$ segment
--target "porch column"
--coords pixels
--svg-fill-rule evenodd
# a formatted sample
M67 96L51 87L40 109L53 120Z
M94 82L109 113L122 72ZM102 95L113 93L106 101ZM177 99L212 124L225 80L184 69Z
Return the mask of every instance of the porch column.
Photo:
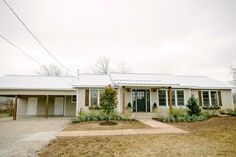
M76 92L76 111L75 115L77 116L79 113L79 89L77 87Z
M45 109L45 117L48 118L48 109L49 103L48 105L49 101L49 97L50 96L46 95L46 102L45 106L46 104Z
M18 96L16 95L14 100L13 109L13 120L16 120L17 112L17 106Z
M172 114L172 96L171 87L168 87L168 91L169 99L169 113Z

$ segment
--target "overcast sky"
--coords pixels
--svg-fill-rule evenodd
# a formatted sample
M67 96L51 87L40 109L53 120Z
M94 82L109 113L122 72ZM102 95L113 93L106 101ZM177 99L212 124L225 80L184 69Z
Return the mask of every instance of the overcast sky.
M143 72L164 73L190 75L204 75L224 81L231 80L229 68L231 65L236 66L236 0L230 0L153 0L49 0L6 0L26 24L42 42L62 63L73 71L79 70L86 73L99 56L107 56L111 61L113 67L123 62L131 66L133 72ZM0 0L0 33L37 60L42 64L56 64L32 37L21 24L5 4ZM0 76L7 74L34 74L39 65L35 63L22 54L8 43L0 38Z

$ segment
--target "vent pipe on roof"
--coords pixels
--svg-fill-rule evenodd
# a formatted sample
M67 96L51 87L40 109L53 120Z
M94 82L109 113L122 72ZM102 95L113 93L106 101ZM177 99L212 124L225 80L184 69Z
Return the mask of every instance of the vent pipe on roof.
M77 79L79 79L79 68L77 71Z

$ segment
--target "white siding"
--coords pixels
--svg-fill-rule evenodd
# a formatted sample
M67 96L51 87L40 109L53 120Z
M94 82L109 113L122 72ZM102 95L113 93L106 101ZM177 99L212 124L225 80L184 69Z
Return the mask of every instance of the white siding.
M233 109L234 108L232 94L231 90L221 90L222 104L222 108L228 108Z

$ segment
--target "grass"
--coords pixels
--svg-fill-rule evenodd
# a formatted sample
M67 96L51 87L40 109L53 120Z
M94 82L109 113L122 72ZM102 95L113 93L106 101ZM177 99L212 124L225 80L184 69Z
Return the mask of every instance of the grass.
M134 120L135 121L118 121L118 125L110 125L108 126L104 125L100 125L101 121L92 121L77 123L72 123L67 126L64 130L65 131L77 131L94 130L108 130L125 129L135 129L146 128L150 128L149 126L142 123Z
M87 137L81 137L59 138L52 141L50 143L47 147L43 149L39 156L43 157L52 156L93 156L102 157L115 156L119 157L124 156L131 157L156 156L160 157L181 156L191 157L208 156L236 156L236 117L229 117L214 117L209 120L200 122L188 123L181 123L173 124L177 127L187 130L190 133L186 134L172 134L150 135L140 135L118 136Z

